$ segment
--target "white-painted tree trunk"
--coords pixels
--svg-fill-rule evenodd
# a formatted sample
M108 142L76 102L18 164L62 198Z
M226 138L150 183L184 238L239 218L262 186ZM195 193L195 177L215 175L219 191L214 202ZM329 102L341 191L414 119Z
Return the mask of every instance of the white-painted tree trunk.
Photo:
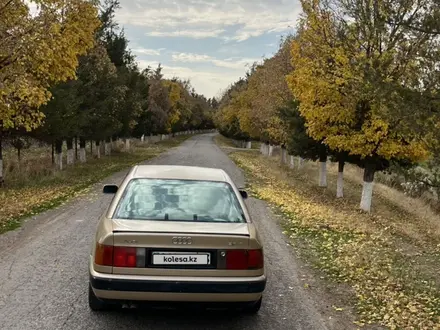
M281 164L285 164L285 162L286 156L285 158L286 151L283 147L282 149L281 147L280 152L281 150L280 154Z
M74 150L72 149L68 149L67 152L67 165L73 165L74 163L74 158L75 160L74 154Z
M273 145L270 144L269 146L269 150L268 155L270 158L273 154Z
M292 155L290 155L290 160L289 167L292 169L294 169L294 156Z
M325 162L319 162L319 187L327 187L327 163Z
M302 157L298 157L298 169L302 169L304 163L304 159Z
M0 185L1 185L4 179L3 176L3 159L0 159Z
M337 185L337 198L342 198L343 196L343 187L344 183L343 176L343 172L338 172Z
M107 142L105 142L104 148L104 152L106 156L110 156L111 152L111 143Z
M369 212L371 211L371 206L373 191L373 182L365 182L364 180L363 185L362 196L361 198L360 209L364 211Z
M130 140L131 139L127 138L125 140L125 151L129 151L130 149Z
M63 153L61 152L62 153L58 153L56 156L57 161L56 162L59 170L63 170Z
M141 142L144 142L145 141L145 137L143 134L141 137Z
M249 141L247 143L247 147L246 145L247 149L251 149L252 147L252 143L253 142Z
M101 148L100 143L99 145L96 141L95 144L95 150L96 156L99 160L101 157Z
M85 163L86 161L86 149L84 148L80 148L79 153L79 158L81 163Z

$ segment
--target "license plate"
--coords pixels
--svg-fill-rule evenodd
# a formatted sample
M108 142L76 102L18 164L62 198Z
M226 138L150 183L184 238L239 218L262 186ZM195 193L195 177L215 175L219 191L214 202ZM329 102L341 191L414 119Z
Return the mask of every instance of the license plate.
M188 252L152 252L152 261L153 265L210 265L210 253Z

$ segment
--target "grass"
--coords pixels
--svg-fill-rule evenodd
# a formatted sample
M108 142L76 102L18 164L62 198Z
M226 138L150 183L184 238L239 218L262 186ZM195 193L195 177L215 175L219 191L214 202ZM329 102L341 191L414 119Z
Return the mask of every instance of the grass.
M358 325L375 324L392 329L440 329L440 280L437 276L440 272L440 236L438 215L423 208L421 202L410 198L401 193L383 185L375 185L374 210L371 214L357 211L361 193L361 177L359 169L348 166L346 170L344 199L335 199L337 170L336 166L330 166L328 176L329 188L319 188L317 184L318 169L315 163L308 163L300 170L293 170L281 165L278 159L263 157L257 152L232 152L230 156L246 173L252 195L267 201L283 215L285 232L303 257L307 260L324 276L332 283L350 287L346 301L354 301Z
M27 159L23 159L20 174L8 172L11 176L7 177L7 186L0 190L0 233L18 228L24 218L37 214L60 205L68 200L85 192L94 184L117 172L154 157L169 149L178 145L191 136L178 136L153 145L136 143L132 144L130 152L113 151L111 155L97 159L89 156L87 164L77 164L62 171L56 171L51 167L50 153L45 152L47 148L34 148L25 154Z
M221 147L235 147L235 144L229 139L220 134L217 134L214 138L215 143Z
M237 146L232 140L227 138L222 135L218 134L219 135L216 135L214 139L215 141L219 146L228 148L229 147L233 148L237 148ZM251 149L260 149L261 143L256 141L252 141L251 147L253 148Z

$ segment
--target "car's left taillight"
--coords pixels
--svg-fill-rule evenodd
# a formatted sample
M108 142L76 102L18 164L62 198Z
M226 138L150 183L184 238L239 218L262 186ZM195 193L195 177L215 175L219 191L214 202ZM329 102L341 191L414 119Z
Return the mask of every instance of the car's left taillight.
M129 268L136 267L145 267L145 248L126 247L116 246L103 245L98 243L96 246L95 258L95 262L97 265L119 267Z
M95 255L95 262L97 265L106 266L113 266L113 246L105 245L103 245L98 243L96 244Z

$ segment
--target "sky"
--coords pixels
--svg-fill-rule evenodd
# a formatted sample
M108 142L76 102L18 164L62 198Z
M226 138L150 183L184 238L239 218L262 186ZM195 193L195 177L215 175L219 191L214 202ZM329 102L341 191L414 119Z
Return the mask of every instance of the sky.
M207 98L218 96L231 84L245 75L247 68L255 62L271 56L277 51L281 36L292 33L300 12L300 0L120 0L121 7L116 14L116 20L123 27L130 42L129 46L136 57L141 68L156 67L160 63L166 78L178 77L184 79L190 79L192 85L198 93L204 94Z

